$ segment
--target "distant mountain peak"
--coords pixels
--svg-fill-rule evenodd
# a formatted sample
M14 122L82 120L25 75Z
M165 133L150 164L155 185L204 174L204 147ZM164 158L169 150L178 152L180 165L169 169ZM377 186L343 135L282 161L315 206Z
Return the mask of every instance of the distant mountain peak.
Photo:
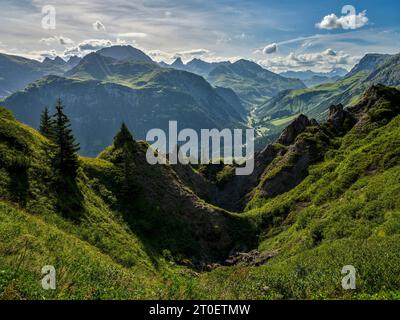
M177 67L183 67L185 66L181 58L182 57L177 57L179 58L176 58L174 62L171 65L171 66L176 68Z
M170 65L163 61L161 61L157 63L162 67L165 67L166 68L170 67Z
M209 63L197 58L193 58L193 59L189 61L186 65L189 66L193 66L195 67L200 66L198 67L209 65Z
M271 72L257 63L253 61L244 59L240 59L235 62L231 65L235 68L236 67L243 68L250 71L255 72L260 72L264 71L269 72Z
M240 59L234 62L233 64L240 65L255 65L259 66L258 64L252 61L248 60L241 58L243 59Z
M350 76L361 71L371 71L389 59L389 58L393 56L388 54L368 53L360 60L358 64L355 65L347 75L348 76Z
M117 60L132 60L146 62L153 62L153 60L147 55L142 51L129 45L117 45L109 47L108 47L98 50L96 53L103 56L113 58Z
M68 59L68 63L72 62L77 61L79 60L80 62L81 58L75 55L74 55L72 56Z
M66 61L61 58L62 57L57 56L53 59L52 59L48 57L45 58L42 63L45 64L57 65L61 66L67 63L66 62Z
M198 58L194 58L188 63L197 62L206 62Z
M58 56L56 56L53 61L58 64L64 64L66 61L60 57Z

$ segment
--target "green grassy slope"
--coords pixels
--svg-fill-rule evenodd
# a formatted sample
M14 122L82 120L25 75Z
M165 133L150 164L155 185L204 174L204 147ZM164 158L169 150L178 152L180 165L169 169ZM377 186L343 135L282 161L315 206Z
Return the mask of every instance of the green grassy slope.
M133 142L132 161L134 187L128 204L122 202L119 196L121 188L121 149L111 146L97 158L80 158L76 192L60 199L54 188L55 181L47 155L49 141L29 127L15 120L8 110L1 108L0 113L0 268L0 298L38 298L89 298L164 298L183 297L185 291L177 289L182 271L169 260L184 263L190 259L199 263L225 255L236 242L242 243L251 238L251 225L246 232L247 220L206 204L181 183L169 166L149 166L145 159L146 144ZM45 292L39 285L41 267L51 264L55 266L59 276L58 289L54 292ZM68 204L77 209L72 218L60 212L60 208ZM170 278L176 276L177 280L172 286Z
M302 113L320 120L326 118L327 114L327 107L331 104L336 104L341 103L345 104L351 101L356 93L357 98L364 90L368 86L360 86L361 82L367 77L368 73L362 71L351 76L337 81L333 83L324 84L311 88L287 91L270 100L264 105L257 107L257 117L267 124L277 118L285 116L289 116Z
M78 175L78 189L82 198L69 200L82 202L84 208L78 221L72 221L57 212L57 196L51 189L51 173L46 162L46 140L35 131L17 122L7 110L0 108L0 298L108 298L297 299L343 298L348 299L400 298L400 132L400 93L396 90L377 85L367 91L362 100L349 111L357 118L357 122L348 133L325 134L314 127L297 136L296 140L315 144L320 159L309 168L307 177L289 191L276 196L266 197L256 189L245 213L235 215L209 205L200 199L179 179L170 166L149 167L143 157L144 144L135 142L132 146L134 181L137 186L129 203L122 203L118 197L121 149L111 146L97 158L81 158L81 169ZM226 258L229 250L241 243L254 248L254 235L258 235L258 250L269 257L267 262L257 267L248 265L220 266L209 272L197 273L174 263L188 264L200 261L204 254L223 252ZM55 292L44 292L39 285L41 266L53 263L60 272L59 287ZM356 290L345 290L341 287L342 269L346 264L356 267ZM289 160L266 174L272 176L291 164Z
M373 84L382 84L390 86L397 86L400 82L400 77L398 69L399 54L393 56L377 54L367 54L345 77L335 82L320 85L313 88L294 90L283 92L264 104L256 107L256 115L261 125L269 127L271 125L271 121L277 118L286 117L296 114L302 113L319 120L324 120L327 116L327 108L332 104L354 105L366 89Z
M270 199L255 198L249 206L254 208L247 212L246 216L256 221L262 231L258 250L274 256L264 267L247 267L221 268L202 276L199 286L200 296L234 298L400 298L399 288L400 282L400 142L400 92L394 100L378 99L352 130L337 142L339 146L326 152L324 160L310 168L308 177L300 184L289 192ZM353 291L343 290L341 286L341 270L344 265L353 265L357 271L357 289ZM305 138L300 135L297 139Z
M287 78L281 76L273 73L250 61L244 60L243 59L231 64L226 64L218 66L208 74L207 79L214 85L233 89L242 100L243 103L249 110L256 105L261 104L278 93L280 91L288 89L298 89L306 87L300 80Z
M48 74L62 74L63 70L61 66L44 64L37 61L18 56L11 55L0 53L0 97L9 95L18 90L20 90L30 83Z
M320 121L325 121L328 114L328 107L333 104L342 104L346 106L351 106L357 103L363 92L370 86L374 84L382 84L390 86L398 86L400 82L398 67L399 54L393 56L380 54L367 54L360 61L345 77L340 79L335 82L323 84L312 88L293 90L287 90L281 92L263 104L257 106L252 113L253 118L253 122L259 130L258 143L272 142L284 127L279 123L285 123L293 117L302 113L311 118L314 118Z

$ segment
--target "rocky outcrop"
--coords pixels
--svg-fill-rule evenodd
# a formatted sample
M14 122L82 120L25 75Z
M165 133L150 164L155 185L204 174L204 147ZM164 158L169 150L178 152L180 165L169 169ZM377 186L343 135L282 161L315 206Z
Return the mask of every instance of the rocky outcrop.
M358 122L368 121L371 113L375 114L377 109L384 107L383 111L386 116L389 111L385 109L385 102L392 101L390 108L394 110L400 105L398 101L398 90L382 86L376 85L366 91L363 98L356 106L346 109L342 104L330 105L327 122L320 126L315 119L309 119L303 115L298 116L282 133L276 143L269 145L255 155L254 172L248 176L232 176L222 187L207 183L207 179L201 179L191 176L198 173L192 171L176 170L184 182L189 185L194 192L199 194L201 189L203 193L207 189L206 195L202 194L201 197L222 208L237 212L242 211L251 200L257 195L263 198L271 198L284 193L297 186L308 174L308 169L310 165L320 160L326 149L332 142L333 136L342 136L352 128ZM202 188L196 188L198 184Z
M342 104L337 104L339 105L332 105L329 107L328 124L329 124L337 131L347 132L355 123L356 121L352 114L345 109L344 108Z
M266 167L279 155L283 154L287 151L275 145L269 145L256 155L255 154L254 165L254 169L252 174L247 176L234 176L226 183L222 186L216 188L215 199L215 204L229 210L239 212L243 210L247 201L246 195L254 188L258 185L261 176L265 170Z
M386 104L386 110L392 110L393 115L397 115L400 108L399 90L381 85L373 85L367 90L365 92L359 103L352 107L348 108L348 112L354 117L359 120L368 115L371 111L380 107L384 104Z
M312 125L316 123L315 122L311 122L305 115L301 114L287 127L283 130L280 136L277 141L279 143L288 146L292 144L295 140L298 135L306 130L307 127Z
M270 198L284 193L290 190L299 184L308 174L308 169L309 165L315 162L319 157L318 153L314 144L307 140L300 140L290 146L288 150L282 158L274 163L266 169L259 186L260 194L265 198Z
M195 177L199 174L193 170L188 170L179 166L172 166L178 176L196 193L206 200L218 206L231 211L239 212L243 210L251 197L251 191L258 186L265 176L269 174L268 168L277 157L283 157L278 163L274 162L274 166L282 164L285 168L277 175L268 180L268 184L262 184L263 193L268 197L277 195L285 192L302 181L307 174L308 165L316 158L315 154L315 150L311 150L311 146L304 142L295 143L296 138L310 127L319 127L315 119L309 120L305 115L300 115L283 131L277 143L266 146L261 152L256 153L254 161L254 170L252 174L248 176L232 176L223 186L217 186L211 183L207 184L204 178ZM292 162L293 166L284 165Z
M231 266L235 265L240 266L258 266L266 264L270 259L274 257L277 253L266 252L261 252L261 253L257 250L253 250L249 252L237 252L229 256L229 258L225 261L224 265Z

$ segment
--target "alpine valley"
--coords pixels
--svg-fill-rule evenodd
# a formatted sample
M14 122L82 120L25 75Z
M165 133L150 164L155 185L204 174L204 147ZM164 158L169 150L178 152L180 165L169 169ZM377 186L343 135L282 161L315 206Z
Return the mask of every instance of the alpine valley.
M208 62L196 58L185 63L180 58L170 64L156 62L142 51L131 46L120 45L107 47L80 57L46 59L42 62L8 54L0 54L0 266L0 299L399 299L400 294L400 54L367 54L350 70L334 69L329 73L297 72L274 73L253 61L240 59L235 62ZM170 120L177 121L180 130L255 128L257 139L254 173L244 176L235 176L236 164L150 165L146 159L146 133L153 128L167 129ZM57 289L43 291L39 285L44 265L53 265L57 271ZM341 284L344 265L353 265L357 271L356 290L344 290Z

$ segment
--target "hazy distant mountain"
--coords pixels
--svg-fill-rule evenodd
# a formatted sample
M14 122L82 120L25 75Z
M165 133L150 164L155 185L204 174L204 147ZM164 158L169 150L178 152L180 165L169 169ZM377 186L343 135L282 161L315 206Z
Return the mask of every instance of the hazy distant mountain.
M204 78L189 72L173 69L161 68L157 64L140 61L128 60L123 61L103 56L97 53L92 53L83 58L77 66L65 74L72 79L55 76L49 76L33 83L24 90L8 97L2 104L12 110L18 119L34 127L38 126L41 112L45 105L52 107L59 95L65 104L67 114L71 117L73 129L81 145L81 153L88 155L95 155L111 142L113 136L122 122L125 121L137 139L144 139L148 130L158 127L168 132L168 121L177 119L179 129L190 128L197 130L209 128L242 128L244 110L234 92L227 89L214 89Z
M171 66L170 65L163 61L162 61L158 62L158 64L159 66L167 68Z
M131 60L147 62L153 62L153 60L147 55L144 52L129 45L125 46L117 45L119 46L113 46L101 49L97 51L97 53L104 56L113 58L117 60Z
M247 108L262 103L282 90L288 89L303 88L306 86L299 79L290 79L271 72L265 69L253 62L246 60L240 60L234 63L228 61L218 62L207 62L200 59L194 59L185 64L179 56L173 63L169 65L164 63L160 63L161 66L191 72L203 76L212 84L217 87L230 88L238 95L243 105Z
M61 57L58 56L53 59L51 59L48 57L45 58L42 63L43 65L50 66L62 67L66 65L67 64L66 61L61 58Z
M160 67L153 63L144 62L133 60L117 60L113 58L104 56L97 53L90 53L82 59L78 65L64 74L68 77L73 77L83 79L107 80L108 77L111 82L118 82L118 77L122 82L122 78L127 78L133 82L145 73L151 72L151 71Z
M361 71L365 71L369 72L373 70L379 65L383 63L392 56L391 55L385 54L366 54L352 69L347 75L347 76L351 76Z
M349 72L343 68L335 68L328 72L314 72L310 70L302 71L288 71L280 73L280 75L289 78L296 78L301 80L309 87L310 87L325 83L334 82L338 80Z
M341 77L345 76L348 72L346 69L342 68L335 68L328 72L314 72L310 70L302 71L288 71L280 73L281 76L292 78L296 78L302 80L308 80L312 78L313 76L328 77L334 77L338 76Z
M83 58L81 58L77 56L71 56L67 62L66 66L67 68L67 70L69 70L73 68L79 64L82 59Z
M281 90L306 88L304 84L300 79L290 79L274 73L263 68L256 63L242 59L234 63L226 64L222 64L218 66L209 73L207 79L214 85L233 89L248 108L261 103L274 96Z
M184 70L185 68L185 66L181 58L179 57L169 66L176 69Z
M45 64L38 61L29 59L23 57L4 54L0 53L0 97L9 95L17 90L22 89L27 85L47 74L63 74L59 64L60 60L54 61L48 59Z
M164 62L160 62L159 65L163 67L169 67L177 69L182 70L188 71L202 76L207 77L210 72L220 65L229 64L231 63L226 61L224 62L207 62L200 59L195 58L188 62L189 63L184 64L181 58L179 56L174 62L169 65Z
M187 63L187 66L191 72L192 72L203 75L207 75L217 67L221 65L229 65L230 63L229 61L215 62L213 62L209 63L199 59L194 59Z
M327 117L327 109L329 105L342 103L344 105L351 105L357 102L360 96L366 88L373 84L381 83L387 85L396 86L400 85L399 55L394 56L382 54L366 54L360 61L347 75L334 83L324 84L309 89L291 90L284 92L260 106L257 110L257 116L264 124L275 119L289 118L292 116L302 113L308 116L319 119L323 119Z
M219 95L233 107L237 113L241 115L245 120L247 113L247 112L240 99L232 89L220 87L216 87L215 89L218 94Z
M400 86L400 54L393 55L388 58L381 64L373 70L366 80L366 82L373 84L383 84L391 86Z
M341 78L340 76L335 76L331 77L315 75L310 78L311 79L303 80L303 81L307 86L308 87L314 87L320 85L320 84L331 83L335 82Z

